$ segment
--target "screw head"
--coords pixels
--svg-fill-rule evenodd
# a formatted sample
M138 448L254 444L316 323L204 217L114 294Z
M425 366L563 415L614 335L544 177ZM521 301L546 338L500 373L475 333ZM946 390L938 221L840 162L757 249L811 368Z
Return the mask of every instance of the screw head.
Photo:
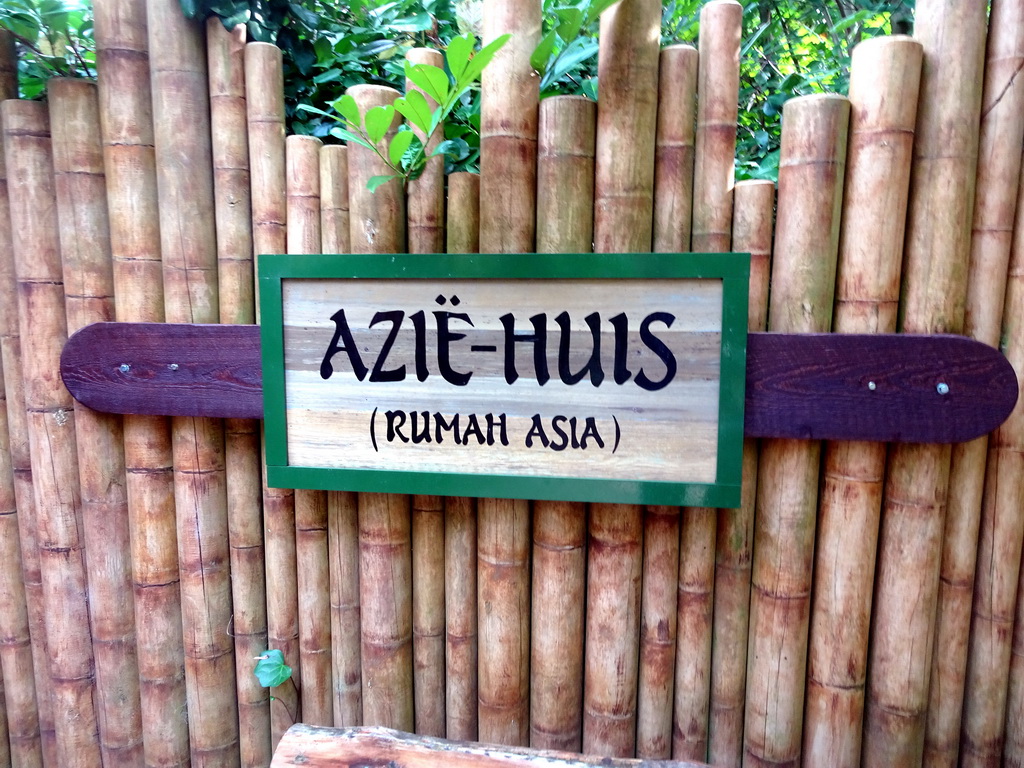
M945 395L949 393L950 389L948 385L944 382L939 382L936 387L936 391L941 395Z
M168 365L168 367L171 371L175 371L179 369L179 365L176 363L172 363Z
M122 373L128 373L130 370L130 365L126 363L119 365L119 371Z
M867 386L870 391L874 391L878 388L877 387L876 383L873 381L869 381L867 385Z

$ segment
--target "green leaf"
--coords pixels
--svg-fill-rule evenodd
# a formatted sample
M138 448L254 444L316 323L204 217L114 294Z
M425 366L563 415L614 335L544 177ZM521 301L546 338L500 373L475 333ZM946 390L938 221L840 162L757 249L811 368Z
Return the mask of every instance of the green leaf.
M447 74L440 68L432 65L414 64L407 61L405 65L406 76L419 88L439 105L444 104L447 99L449 91L449 82Z
M544 36L531 55L530 60L530 64L535 71L542 72L547 64L555 45L557 37L555 30L551 30Z
M393 166L399 166L404 154L411 144L414 137L412 130L405 130L397 133L391 140L388 151L389 160Z
M474 46L474 41L470 35L454 37L448 44L446 51L446 61L450 72L456 83L460 81L472 57Z
M373 146L363 138L339 126L335 126L330 131L330 135L331 135L344 140L348 142L357 144L372 150Z
M412 16L393 20L389 25L390 29L394 31L413 33L426 31L431 29L433 25L430 15L426 13L420 12Z
M291 677L292 668L285 664L283 654L280 650L274 649L266 652L257 662L254 668L254 673L262 687L271 688L281 685Z
M367 183L367 187L371 193L375 193L378 188L392 179L401 178L397 175L391 174L393 175L384 175L372 176Z
M472 59L459 82L467 86L479 78L483 70L491 61L504 44L511 38L511 34L505 34L500 36L479 51Z
M393 106L389 105L380 105L369 110L365 117L365 125L367 137L372 144L376 144L381 141L389 129L394 118L395 110Z
M588 26L595 20L608 8L620 0L591 0L589 8L588 7L586 17L584 24Z
M299 3L295 2L290 2L288 6L293 16L297 19L310 30L316 30L319 25L319 16Z
M405 97L398 98L394 103L395 109L406 118L409 123L417 127L426 135L430 135L433 115L430 107L422 93L416 90L410 90Z
M463 160L469 155L470 149L468 143L461 139L451 139L440 143L437 147L431 154L431 156L443 155L455 162Z
M584 24L585 17L583 11L578 8L571 7L555 9L555 13L560 20L555 30L560 38L567 43L571 42L577 38Z
M597 41L584 38L577 38L560 53L553 64L546 70L540 84L541 91L545 90L571 71L597 54L599 45Z
M362 127L362 119L358 105L353 96L346 94L339 99L330 104L348 123L356 128Z
M330 69L315 75L312 80L315 84L322 84L334 81L340 79L342 72L337 69Z

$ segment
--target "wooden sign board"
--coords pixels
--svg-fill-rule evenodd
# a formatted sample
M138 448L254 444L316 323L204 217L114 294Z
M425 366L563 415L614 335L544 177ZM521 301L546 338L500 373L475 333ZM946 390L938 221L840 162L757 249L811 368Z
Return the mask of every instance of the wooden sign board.
M262 256L259 261L268 482L270 486L473 496L738 507L740 492L749 257L737 254L499 255L404 255Z

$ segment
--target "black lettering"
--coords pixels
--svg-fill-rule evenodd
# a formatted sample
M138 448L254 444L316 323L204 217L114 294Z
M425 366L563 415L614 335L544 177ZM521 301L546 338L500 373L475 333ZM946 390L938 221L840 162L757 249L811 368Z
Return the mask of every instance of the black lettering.
M479 444L482 445L485 443L485 438L479 424L476 414L469 414L468 421L465 431L463 432L462 439L464 444L468 444L470 435L475 435Z
M472 376L472 372L468 373L458 372L452 369L450 362L450 342L465 338L465 334L454 332L449 329L449 320L454 318L465 322L470 326L474 326L468 314L443 311L434 311L437 328L437 358L439 372L446 381L457 386L465 386Z
M418 381L425 381L429 374L426 362L426 329L425 314L422 310L408 316L413 323L415 344L414 351L416 374Z
M361 381L366 377L367 369L362 361L347 323L344 309L340 309L330 318L335 324L335 332L325 354L320 367L320 374L323 379L329 379L334 372L332 361L333 356L340 351L346 352L349 358L353 372L357 379ZM338 345L339 340L343 341L343 346Z
M587 417L583 433L580 438L580 447L585 450L587 449L587 442L588 438L594 439L600 448L604 448L605 444L599 433L594 417Z
M546 349L547 330L546 325L546 314L542 313L532 316L530 321L534 329L534 333L515 333L515 316L509 312L499 318L503 326L505 338L504 345L504 363L505 379L508 384L514 383L519 377L515 364L515 343L532 343L534 347L534 364L537 383L542 386L550 379L547 362Z
M387 426L387 438L388 442L393 442L396 436L404 443L409 443L409 438L401 432L401 427L406 423L406 413L400 410L394 411L385 411Z
M624 312L608 319L614 329L614 380L616 384L621 385L627 382L633 376L627 366L628 346L628 319Z
M558 358L559 375L562 382L569 385L573 385L577 383L589 372L591 384L596 387L600 385L604 378L604 374L601 362L601 341L600 314L596 312L590 314L585 319L592 336L592 346L590 358L577 373L571 373L570 368L570 354L571 340L570 317L568 312L562 312L554 319L560 329L560 336Z
M439 444L443 443L443 432L450 432L454 438L455 442L460 445L463 443L459 430L459 425L460 417L457 413L453 415L451 421L447 421L441 413L437 412L433 414L435 429L435 441Z
M391 382L404 380L406 368L404 364L398 368L389 370L383 370L383 366L397 337L402 322L404 318L404 312L400 310L394 310L383 312L376 312L368 327L372 328L379 323L389 321L393 324L391 329L381 348L369 380L371 382Z
M494 427L497 425L499 429L499 440L502 446L509 446L506 425L506 414L502 413L498 415L496 421L493 413L486 414L487 436L487 445L494 445Z
M540 415L536 413L532 418L532 425L525 438L525 444L527 448L532 448L533 444L534 438L538 439L544 447L548 447L549 441L544 431Z
M656 391L668 385L674 377L677 371L677 363L673 353L664 342L651 332L650 325L655 322L662 322L669 329L676 318L672 314L664 312L654 312L644 318L639 328L640 337L644 344L661 359L666 369L665 375L659 381L652 381L646 374L644 370L640 370L636 376L636 384L647 391Z
M569 437L559 424L568 422L566 417L561 415L557 415L552 418L551 427L558 437L559 441L552 440L549 447L553 450L558 451L564 451L569 444Z
M431 443L430 426L430 415L428 411L423 411L421 415L415 411L410 413L411 421L411 431L412 429L411 439L413 444L419 444L424 442ZM418 425L422 419L422 427Z

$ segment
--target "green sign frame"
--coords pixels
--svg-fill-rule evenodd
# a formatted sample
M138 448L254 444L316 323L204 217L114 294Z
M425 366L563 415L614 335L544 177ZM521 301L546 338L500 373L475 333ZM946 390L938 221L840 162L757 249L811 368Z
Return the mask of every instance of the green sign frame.
M741 489L750 254L653 254L635 254L516 254L262 255L258 256L267 484L272 487L551 500L722 507L739 507ZM722 282L722 317L716 481L708 484L633 480L525 476L368 469L344 469L290 465L287 453L283 287L284 281L297 279L502 280L591 279L622 280L667 278L716 279Z

